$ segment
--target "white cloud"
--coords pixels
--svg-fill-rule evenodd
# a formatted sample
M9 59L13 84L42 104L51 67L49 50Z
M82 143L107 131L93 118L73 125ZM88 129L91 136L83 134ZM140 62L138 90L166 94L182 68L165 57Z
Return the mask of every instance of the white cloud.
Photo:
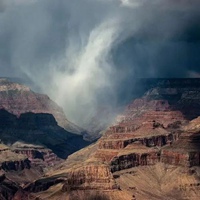
M43 93L47 93L63 107L68 118L80 124L82 124L88 112L95 112L98 106L106 104L112 108L131 91L135 77L142 76L171 76L175 73L174 66L180 66L186 63L188 54L186 45L181 42L173 42L174 36L181 35L185 28L192 23L198 6L194 4L187 6L186 0L178 4L170 0L95 0L6 0L7 7L10 4L10 9L5 10L1 0L0 1L0 10L6 11L0 16L0 53L1 73L24 77L24 74L30 79L39 87ZM179 67L175 75L181 74L183 77L187 72L187 68L185 65L183 70ZM190 47L195 49L194 45Z

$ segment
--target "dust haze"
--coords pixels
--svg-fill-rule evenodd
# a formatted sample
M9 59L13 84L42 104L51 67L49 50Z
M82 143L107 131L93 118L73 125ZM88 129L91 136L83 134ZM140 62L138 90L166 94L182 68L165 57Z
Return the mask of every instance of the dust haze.
M199 11L200 5L199 0L182 0L178 1L166 0L72 0L0 0L0 64L1 76L16 77L22 78L30 83L33 90L48 94L55 101L62 106L69 120L83 126L100 110L105 109L111 118L115 113L116 108L122 106L122 102L129 101L130 91L134 91L135 79L143 77L200 77L200 15Z

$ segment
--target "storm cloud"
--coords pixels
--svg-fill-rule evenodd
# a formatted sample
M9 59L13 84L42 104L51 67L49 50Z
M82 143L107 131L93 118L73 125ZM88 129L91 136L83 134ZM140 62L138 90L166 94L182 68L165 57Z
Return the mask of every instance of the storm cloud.
M135 86L135 78L146 77L199 77L200 71L200 16L199 12L200 4L197 0L183 0L179 1L169 0L75 0L25 0L0 0L0 64L1 76L20 77L30 81L32 88L47 94L62 106L70 120L82 125L102 106L106 107L112 110L121 104L122 99L128 99Z

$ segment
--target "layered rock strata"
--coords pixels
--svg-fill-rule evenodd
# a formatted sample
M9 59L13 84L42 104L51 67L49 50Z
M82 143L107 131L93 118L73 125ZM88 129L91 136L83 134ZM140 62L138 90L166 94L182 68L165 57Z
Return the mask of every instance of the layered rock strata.
M43 169L52 167L63 161L62 159L61 159L54 153L49 149L42 146L36 145L26 144L18 142L17 142L12 145L12 151L18 154L27 156L27 158L31 161L31 165L34 166L38 167L38 166L43 168Z
M66 129L67 131L80 134L85 132L84 130L72 123L68 121L61 107L60 107L54 102L46 95L33 92L30 88L24 85L17 83L11 81L5 78L0 78L0 109L4 109L18 117L22 114L25 113L29 112L36 113L45 113L52 114L56 120L59 126L60 126Z
M46 190L52 186L57 184L62 183L62 192L68 192L74 190L99 190L103 189L104 190L114 189L118 188L109 169L109 167L103 164L97 165L93 164L89 164L82 167L80 167L72 171L65 172L64 174L60 175L60 174L50 177L45 177L34 182L34 183L28 185L23 189L30 192L32 192L37 193Z
M185 128L179 139L179 140L169 147L163 148L161 154L161 162L162 162L174 165L178 165L188 167L196 166L200 166L200 145L199 147L200 141L200 118L197 118L189 123Z
M150 199L154 200L165 199L189 199L186 197L196 197L192 199L198 200L200 196L199 189L199 177L200 172L199 165L199 143L200 121L197 119L189 123L189 121L200 114L199 104L200 96L200 80L161 80L161 84L151 89L140 99L134 100L118 118L116 124L109 128L101 138L95 144L77 152L69 157L65 162L58 166L52 171L48 172L46 176L23 188L28 192L32 192L42 198L48 197L57 199L65 195L66 198L76 191L86 190L101 191L111 191L120 195L114 199L121 200L125 198L120 194L128 194L125 199ZM109 193L109 199L113 199Z
M20 171L26 169L30 169L30 160L24 155L20 155L16 153L15 153L7 146L3 144L0 144L0 170L7 171Z

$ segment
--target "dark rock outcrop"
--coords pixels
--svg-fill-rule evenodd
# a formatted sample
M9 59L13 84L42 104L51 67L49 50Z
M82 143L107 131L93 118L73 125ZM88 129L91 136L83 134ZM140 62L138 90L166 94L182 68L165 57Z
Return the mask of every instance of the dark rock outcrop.
M14 182L8 179L7 178L4 173L3 175L1 172L0 177L0 199L3 200L13 200L14 195L16 194L19 189L20 191L20 186ZM16 199L14 200L18 200L20 199ZM22 193L24 193L23 190Z
M30 169L31 165L30 167L30 160L26 159L24 160L9 161L5 161L0 164L0 169L1 169L5 171L20 171L26 169L24 168L29 169Z
M82 135L73 134L58 126L53 115L49 114L37 113L38 114L32 113L26 113L19 116L18 118L14 115L4 110L0 110L0 117L2 126L0 126L0 136L1 140L6 144L12 144L18 141L23 141L24 143L37 145L45 147L51 149L58 157L62 158L66 158L70 154L89 144L89 142L84 141ZM5 127L4 124L8 124Z

